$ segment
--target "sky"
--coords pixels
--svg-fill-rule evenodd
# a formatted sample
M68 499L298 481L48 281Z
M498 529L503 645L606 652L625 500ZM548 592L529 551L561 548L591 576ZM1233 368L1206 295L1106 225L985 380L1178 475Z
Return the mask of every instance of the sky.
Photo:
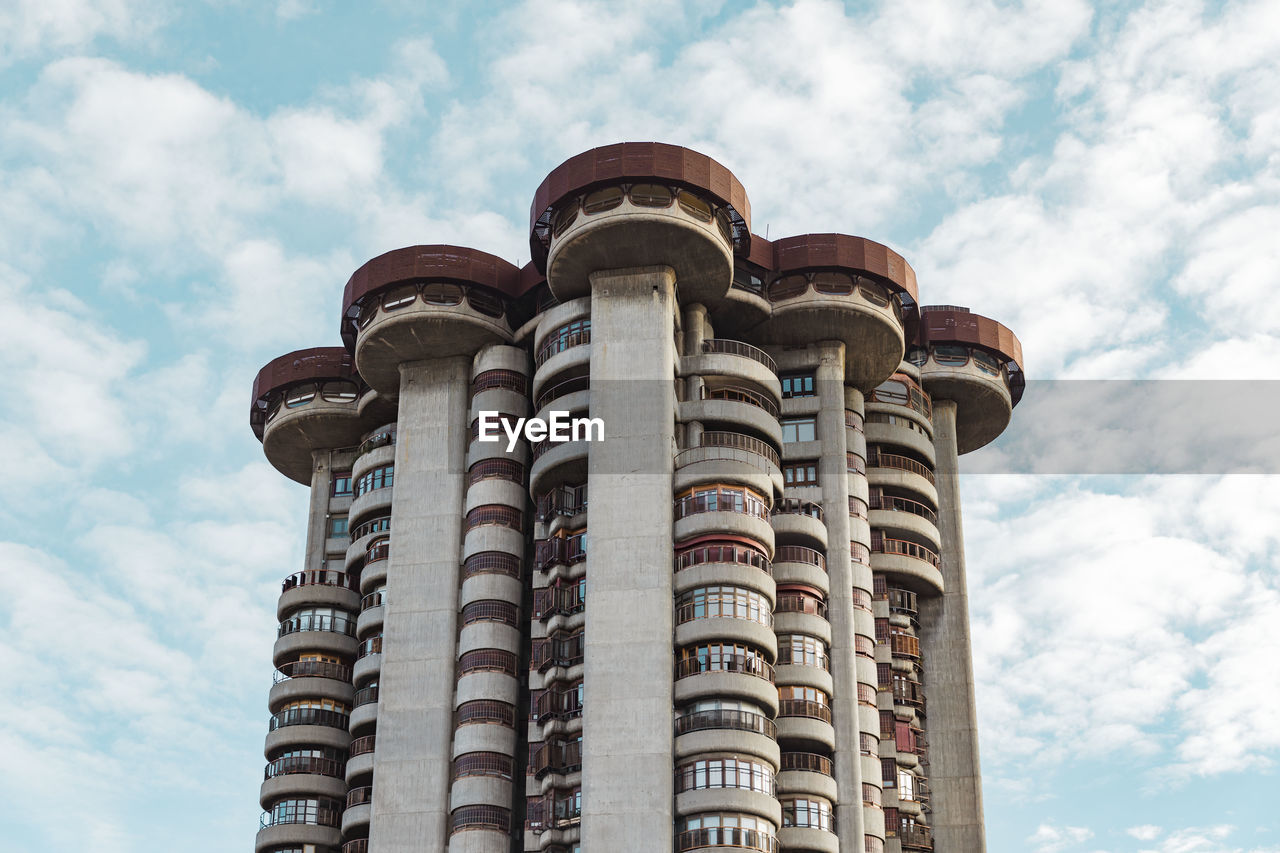
M271 470L246 422L251 382L261 364L292 349L337 344L342 286L365 259L405 244L457 242L525 263L528 208L540 179L565 158L597 145L642 139L682 144L717 158L746 185L758 234L838 231L872 238L899 250L917 270L923 303L960 304L1001 320L1021 337L1032 396L1039 380L1241 380L1241 387L1279 377L1280 300L1271 299L1280 254L1280 2L918 0L880 3L527 0L523 2L250 0L0 0L0 358L9 391L0 396L0 438L9 485L0 495L0 817L11 853L248 850L256 831L279 580L302 567L306 490ZM1024 472L995 465L966 479L963 495L986 822L991 853L1273 853L1280 850L1280 582L1280 493L1275 475ZM1240 416L1230 403L1198 404L1191 382L1187 406L1227 423ZM1059 412L1059 424L1091 417L1085 406Z

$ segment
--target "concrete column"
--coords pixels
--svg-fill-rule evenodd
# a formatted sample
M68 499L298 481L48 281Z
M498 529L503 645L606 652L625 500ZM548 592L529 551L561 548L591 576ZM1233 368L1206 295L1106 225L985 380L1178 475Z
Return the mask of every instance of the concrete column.
M820 403L817 425L821 446L820 470L823 498L823 510L828 533L827 567L830 585L828 616L832 631L830 658L834 690L832 701L832 719L835 730L834 771L838 794L835 809L836 830L841 850L859 851L863 849L864 820L862 811L856 664L854 633L853 580L849 546L848 483L846 468L846 437L844 419L844 366L845 344L828 340L817 345L820 360L815 371L815 383Z
M395 466L396 499L393 506L382 667L369 847L382 853L416 853L444 851L448 842L458 603L471 358L457 357L402 363Z
M582 849L615 853L660 853L673 847L673 597L672 492L675 412L674 271L667 267L645 267L592 273L591 417L604 419L605 441L590 444L588 464L590 503L586 578L583 738L583 792Z
M314 450L312 454L312 472L307 535L304 565L304 570L315 570L324 568L326 553L325 547L329 522L330 484L331 467L330 462L331 450Z
M981 853L986 850L980 777L975 701L959 489L955 402L944 400L933 400L933 426L936 455L936 482L939 499L938 526L942 540L941 563L945 595L919 599L925 692L928 698L927 730L929 738L930 772L929 779L933 801L932 824L936 850Z

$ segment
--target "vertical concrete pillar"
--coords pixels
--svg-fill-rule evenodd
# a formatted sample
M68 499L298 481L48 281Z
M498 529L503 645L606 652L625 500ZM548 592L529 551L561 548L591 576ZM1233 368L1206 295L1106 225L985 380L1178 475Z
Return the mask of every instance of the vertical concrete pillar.
M929 777L933 809L931 821L936 849L982 853L986 850L980 777L976 716L958 474L958 452L956 434L956 403L945 400L933 400L933 426L936 457L936 482L939 499L938 526L942 541L941 564L945 594L919 600L925 687L929 702L927 721L930 761Z
M326 552L326 539L328 535L331 467L330 462L331 450L313 450L312 455L312 474L309 501L309 511L304 569L310 571L324 568Z
M647 267L592 273L591 417L604 421L605 441L590 444L588 466L591 509L588 530L585 620L587 643L584 663L582 849L615 853L659 853L671 850L673 835L673 603L672 486L675 412L674 271L667 267Z
M853 580L849 546L848 485L846 469L846 437L844 421L844 366L845 344L829 341L818 344L819 362L815 372L815 386L819 394L818 435L821 442L820 471L822 486L824 516L828 534L827 567L830 585L828 612L832 633L830 659L834 690L832 720L835 731L834 771L838 794L835 809L836 830L841 850L862 851L864 824L861 800L862 775L859 757L859 729L856 699L857 681L854 633Z
M382 667L369 847L382 853L419 853L445 850L448 841L459 581L471 358L458 357L402 363L395 466L396 499L393 506Z

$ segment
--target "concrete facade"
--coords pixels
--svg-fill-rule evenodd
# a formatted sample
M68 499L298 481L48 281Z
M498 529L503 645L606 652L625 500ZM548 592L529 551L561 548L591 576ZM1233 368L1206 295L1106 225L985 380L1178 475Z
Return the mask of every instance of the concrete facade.
M695 151L630 142L572 157L538 188L530 221L534 261L522 269L470 248L418 245L376 257L354 273L343 296L342 347L293 352L266 365L255 384L250 422L276 468L312 489L305 566L282 585L258 852L643 853L721 849L847 853L985 849L957 472L957 456L998 436L1022 390L1021 347L999 323L954 307L919 308L913 271L893 250L859 237L814 234L770 242L752 234L746 193L726 169ZM508 422L558 412L601 420L605 439L480 441L479 423L488 411Z

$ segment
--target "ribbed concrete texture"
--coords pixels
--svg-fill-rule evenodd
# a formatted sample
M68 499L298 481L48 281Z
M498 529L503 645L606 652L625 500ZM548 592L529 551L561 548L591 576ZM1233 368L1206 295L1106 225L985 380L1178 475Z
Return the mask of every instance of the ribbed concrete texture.
M605 422L605 442L592 444L589 451L590 537L587 558L585 685L583 720L583 849L628 853L655 853L671 849L673 813L672 708L673 555L671 502L675 407L674 272L666 266L594 273L591 277L592 299L591 416Z
M374 781L378 796L374 799L369 839L371 848L386 853L418 853L445 850L449 828L452 739L461 536L458 522L463 514L466 435L471 359L458 357L402 364L395 469L396 499L391 520L394 539L388 576Z
M956 403L945 400L933 401L934 444L937 452L938 527L943 541L940 566L944 581L944 596L920 600L925 683L930 691L928 721L933 799L932 824L936 850L981 853L986 850L980 775L976 714L958 472Z

